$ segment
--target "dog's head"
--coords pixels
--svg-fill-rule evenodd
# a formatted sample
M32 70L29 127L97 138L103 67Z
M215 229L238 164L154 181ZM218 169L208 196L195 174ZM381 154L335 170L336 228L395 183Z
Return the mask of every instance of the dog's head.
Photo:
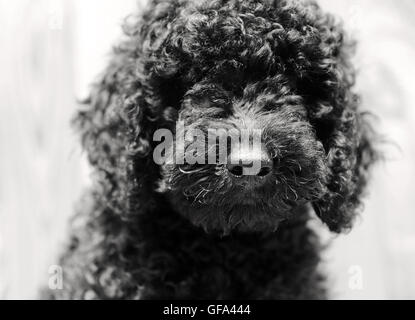
M110 134L121 145L128 144L132 167L129 171L137 181L131 193L135 199L145 189L152 189L164 194L176 209L193 223L206 229L227 232L232 231L275 230L281 221L290 218L298 207L311 204L318 215L335 233L348 228L361 203L360 197L367 180L367 170L376 157L369 138L371 130L358 107L358 96L353 93L354 71L348 60L352 45L346 43L343 30L332 17L321 12L316 4L290 1L153 1L143 17L125 29L130 38L120 46L113 64L93 95L92 105L101 110L105 106L110 118L120 107L122 111L114 123L126 124L126 139L119 141L120 132ZM185 158L183 163L154 164L153 157L159 143L154 138L160 128L169 129L173 134L173 147L180 144L178 136L184 137L184 154L204 159L203 163ZM227 141L229 131L248 134L247 142L255 140L259 148L243 146L237 152L227 143L225 161L219 161L219 151L212 159L208 151L218 151L220 142ZM200 131L203 136L196 139L185 134L191 129ZM88 131L96 146L104 139ZM208 137L211 129L221 132L213 141ZM111 142L105 144L112 157L116 151ZM248 170L256 162L258 169L253 173ZM184 132L177 132L178 123L183 124ZM259 133L257 141L253 138L254 133Z

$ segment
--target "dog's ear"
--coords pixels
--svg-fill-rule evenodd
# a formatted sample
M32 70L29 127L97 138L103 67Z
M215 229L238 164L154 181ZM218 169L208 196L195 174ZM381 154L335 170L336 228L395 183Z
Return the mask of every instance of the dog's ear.
M159 77L174 73L174 63L158 57L162 42L167 37L169 21L174 18L174 2L165 0L154 0L149 3L145 12L136 16L129 16L122 27L126 38L113 49L109 65L99 79L92 87L89 98L85 101L83 110L79 111L74 120L75 127L81 134L83 146L94 169L95 181L99 186L93 189L99 201L112 201L104 204L112 211L126 219L146 211L155 206L155 192L159 175L159 168L153 160L153 133L163 122L170 121L173 116L162 108L165 102L161 97L160 91L167 91Z
M95 197L99 201L108 201L100 207L105 207L126 219L130 216L145 211L154 204L154 191L159 169L152 159L152 137L159 119L161 101L149 82L149 77L145 70L149 54L145 52L147 47L152 44L148 39L151 32L151 22L130 21L123 27L127 38L113 50L110 64L92 87L88 99L82 102L83 106L74 119L73 123L75 128L81 135L83 147L93 168L93 182L99 186L94 187ZM154 15L149 15L149 19Z
M338 233L349 230L352 225L354 218L362 207L362 199L368 179L370 166L379 158L374 146L376 135L369 122L370 115L359 111L360 97L353 92L355 80L355 71L350 61L355 45L353 41L348 40L341 25L337 23L330 15L322 14L318 22L321 35L319 62L313 64L312 70L314 75L321 75L319 80L312 84L304 83L309 90L311 99L308 103L315 107L310 113L315 127L317 136L323 144L326 151L326 168L324 184L325 188L324 195L314 202L313 206L317 214L330 230ZM316 80L316 76L310 78Z
M378 157L377 153L373 145L374 133L367 120L367 115L346 109L339 120L336 122L336 126L326 143L327 156L326 160L327 166L327 174L325 183L326 192L319 200L314 202L313 205L317 214L330 230L338 233L349 230L352 226L354 218L362 207L362 198L368 180L370 167Z
M99 201L109 201L103 205L113 212L123 217L138 211L137 203L131 203L130 199L134 199L142 205L143 203L150 204L152 197L142 193L151 189L145 187L152 172L151 150L150 141L151 123L147 118L148 105L145 100L139 77L135 77L132 73L134 67L122 56L118 55L106 70L100 80L93 85L88 99L83 101L83 105L73 121L74 126L81 135L83 147L93 168L93 182L98 185L93 188L95 193L94 197ZM140 201L141 197L147 198L145 201ZM126 204L130 204L126 211Z

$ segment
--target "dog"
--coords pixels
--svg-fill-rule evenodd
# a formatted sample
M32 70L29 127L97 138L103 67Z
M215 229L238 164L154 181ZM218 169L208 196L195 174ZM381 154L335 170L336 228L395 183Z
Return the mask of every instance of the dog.
M124 28L125 37L114 49L108 67L92 88L90 96L73 120L94 171L94 185L84 198L72 223L72 238L60 261L63 271L63 290L47 290L46 297L58 299L326 299L329 295L326 277L319 267L323 244L309 222L316 216L334 233L346 232L351 228L355 217L360 211L371 168L378 156L373 143L375 134L366 113L360 110L359 96L354 89L355 71L351 62L354 43L349 41L341 24L312 1L266 0L154 0L149 3L145 11L127 18ZM234 163L197 164L186 162L182 163L156 164L153 153L159 144L153 137L158 130L167 129L174 133L179 122L185 126L205 133L210 129L261 131L261 152L231 152ZM259 172L246 176L247 163L259 163ZM185 140L186 152L197 152L195 145Z

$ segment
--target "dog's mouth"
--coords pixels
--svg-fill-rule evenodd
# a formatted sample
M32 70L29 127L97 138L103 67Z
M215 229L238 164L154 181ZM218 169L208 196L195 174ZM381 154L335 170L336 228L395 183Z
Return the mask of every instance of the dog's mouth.
M272 232L276 231L281 222L289 218L294 207L298 205L300 201L290 201L277 192L277 185L273 183L272 179L266 179L260 183L252 183L252 178L238 180L222 175L201 176L194 180L187 176L179 175L178 180L173 180L174 184L170 183L167 194L169 199L176 211L187 218L193 224L204 229L208 232L216 232L228 234L233 231L242 232L267 231Z

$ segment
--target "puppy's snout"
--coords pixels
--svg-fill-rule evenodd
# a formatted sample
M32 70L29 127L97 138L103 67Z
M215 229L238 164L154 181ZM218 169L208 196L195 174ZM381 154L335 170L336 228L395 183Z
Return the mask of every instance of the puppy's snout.
M265 177L272 173L273 169L273 162L269 155L264 146L263 146L258 150L247 148L242 148L236 152L232 151L228 157L227 165L227 169L231 175L236 177L249 176Z

